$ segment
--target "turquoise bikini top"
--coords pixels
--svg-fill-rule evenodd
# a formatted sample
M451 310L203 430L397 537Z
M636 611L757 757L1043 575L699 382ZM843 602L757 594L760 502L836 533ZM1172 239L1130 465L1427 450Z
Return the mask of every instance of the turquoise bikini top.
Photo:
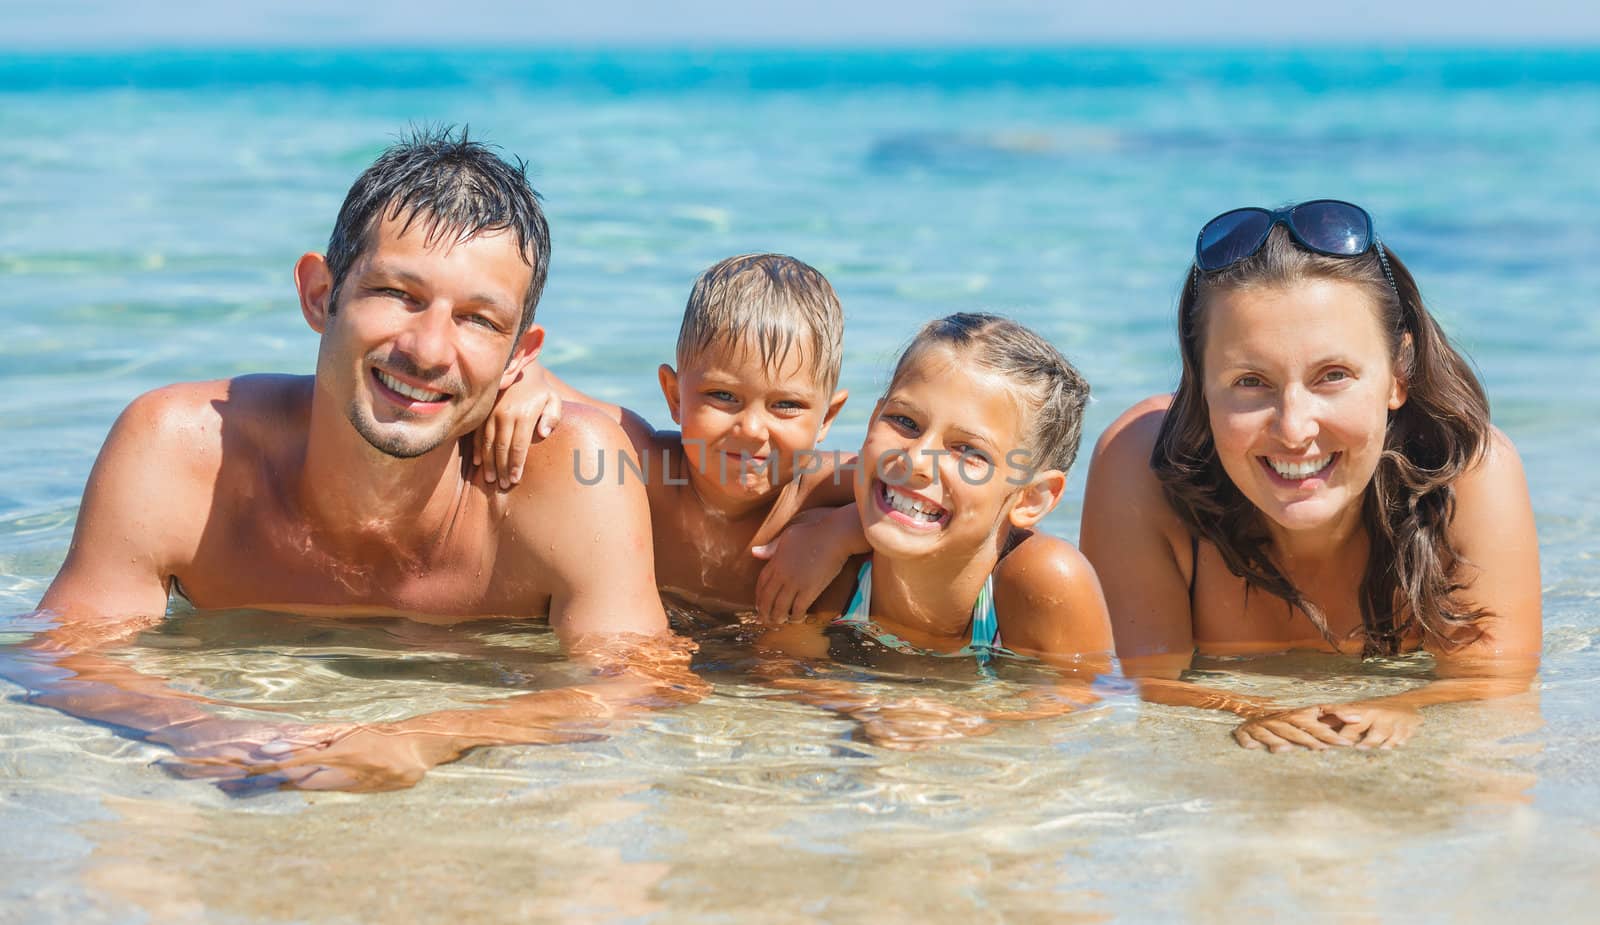
M970 642L961 649L953 652L936 652L920 648L879 627L870 619L869 612L871 597L871 560L861 565L855 591L846 610L831 623L836 626L847 626L893 650L906 653L947 657L976 656L980 667L987 667L997 652L1002 651L998 621L993 599L993 575L987 577L972 610Z

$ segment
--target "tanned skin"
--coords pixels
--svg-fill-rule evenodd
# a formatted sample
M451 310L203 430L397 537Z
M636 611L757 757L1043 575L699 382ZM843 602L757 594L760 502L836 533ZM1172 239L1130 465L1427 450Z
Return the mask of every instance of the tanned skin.
M33 701L134 731L174 749L187 772L300 787L368 790L410 786L428 768L480 745L570 740L579 734L563 725L574 718L605 716L644 697L692 686L681 674L622 674L608 682L506 698L487 708L433 714L378 726L297 726L220 720L194 698L100 656L101 651L162 620L171 592L180 592L199 608L255 608L332 616L390 614L447 623L490 617L544 615L569 648L600 640L670 638L655 586L647 499L638 483L585 486L574 476L574 455L633 455L627 435L603 414L574 406L559 431L529 452L526 477L509 491L474 477L468 436L487 416L498 392L535 358L543 340L541 328L515 333L532 272L511 231L485 232L464 241L430 240L421 227L384 216L331 304L333 281L324 257L307 253L294 268L304 316L322 338L315 376L255 376L163 388L134 400L112 428L88 482L70 552L39 606L58 623L5 662L6 674L38 692ZM415 394L395 392L379 373Z

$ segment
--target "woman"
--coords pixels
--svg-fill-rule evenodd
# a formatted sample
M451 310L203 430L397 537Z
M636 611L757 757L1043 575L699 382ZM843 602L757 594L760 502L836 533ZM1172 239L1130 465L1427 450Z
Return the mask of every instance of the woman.
M1541 633L1537 538L1522 465L1510 441L1490 424L1481 384L1426 310L1409 270L1377 239L1366 211L1348 203L1321 199L1283 210L1237 209L1204 226L1178 312L1183 374L1176 393L1141 401L1112 424L1095 449L1087 485L1080 546L1102 578L1125 671L1140 678L1148 701L1231 710L1246 718L1234 738L1248 748L1396 747L1416 731L1421 706L1524 691L1537 666ZM1437 656L1437 681L1399 695L1289 709L1177 681L1194 654L1241 654L1309 647L1352 654L1387 654L1422 647Z

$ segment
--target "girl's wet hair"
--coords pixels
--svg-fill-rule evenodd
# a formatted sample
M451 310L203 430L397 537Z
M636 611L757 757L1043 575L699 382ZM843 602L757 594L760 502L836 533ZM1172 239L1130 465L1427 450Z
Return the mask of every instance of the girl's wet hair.
M1081 439L1083 411L1091 392L1088 383L1054 346L1026 327L1002 316L984 313L958 313L926 323L900 356L889 386L891 391L911 364L932 348L945 347L959 354L962 359L1009 379L1025 413L1026 448L1031 454L1031 468L1040 471L1054 469L1066 472L1075 460Z
M1203 390L1201 361L1208 299L1219 292L1259 287L1281 288L1308 279L1340 280L1362 288L1384 331L1396 372L1407 388L1406 404L1390 413L1381 459L1364 496L1362 517L1372 542L1359 593L1366 654L1392 654L1410 632L1448 649L1470 640L1486 610L1462 606L1453 596L1467 586L1464 562L1447 535L1455 504L1454 482L1481 458L1490 437L1488 403L1478 379L1425 308L1413 276L1393 251L1386 253L1394 284L1387 279L1377 249L1355 258L1321 256L1299 247L1280 225L1256 254L1221 270L1206 274L1193 266L1179 302L1179 330L1182 358L1182 376L1152 452L1151 463L1169 501L1192 533L1213 543L1233 573L1304 612L1325 638L1334 644L1323 611L1304 597L1271 560L1265 523L1257 510L1229 479L1217 456Z

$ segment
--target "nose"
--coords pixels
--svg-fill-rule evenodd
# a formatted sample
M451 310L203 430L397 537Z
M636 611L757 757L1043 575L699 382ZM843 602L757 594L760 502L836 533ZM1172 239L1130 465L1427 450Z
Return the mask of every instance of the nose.
M1294 448L1306 446L1317 436L1318 430L1316 402L1302 387L1292 385L1284 390L1280 395L1275 417L1277 436L1288 447Z
M435 372L450 365L454 330L453 314L449 305L435 302L412 314L406 337L401 340L402 347L421 373Z
M734 433L738 435L760 443L764 445L768 441L769 427L765 415L761 409L747 407L736 417L733 427Z
M930 435L924 435L924 439L913 442L905 448L904 460L906 476L905 486L913 488L920 488L937 482L940 454L936 452Z

